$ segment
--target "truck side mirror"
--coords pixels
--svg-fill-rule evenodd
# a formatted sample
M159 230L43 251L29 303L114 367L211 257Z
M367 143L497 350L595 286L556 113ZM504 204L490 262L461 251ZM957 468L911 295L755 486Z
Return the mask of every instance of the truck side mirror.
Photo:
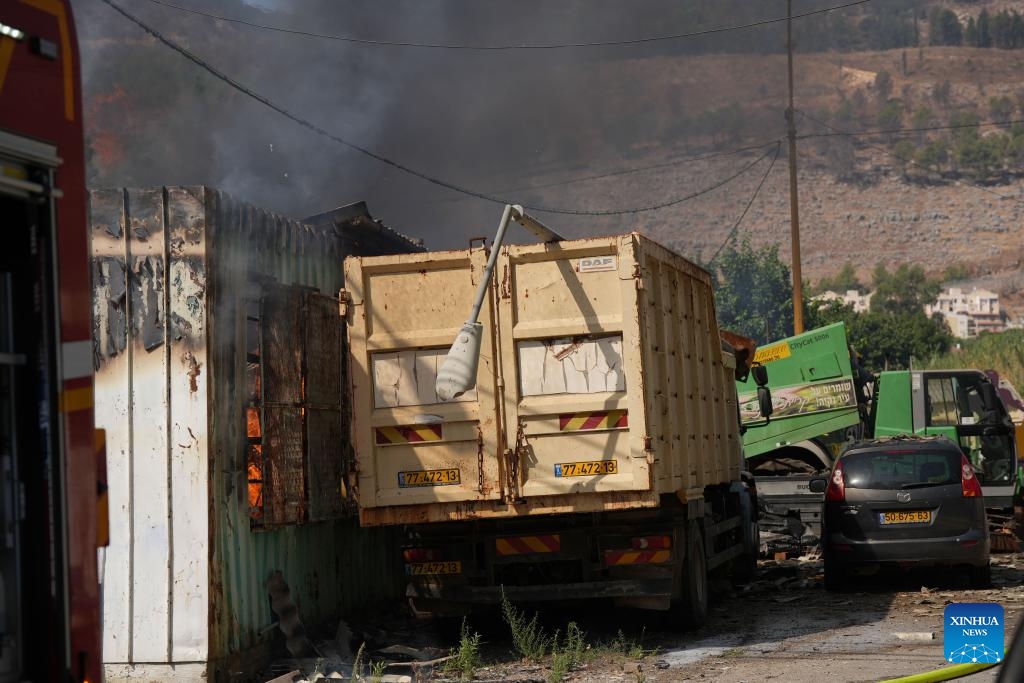
M767 369L764 365L756 364L751 367L751 371L755 382L758 387L764 387L768 382L768 374Z
M824 493L826 491L828 483L828 479L824 477L814 477L809 480L808 484L808 488L810 492L818 494Z
M757 392L757 396L759 408L759 413L761 417L766 418L770 417L773 411L773 405L771 391L767 386L758 386Z

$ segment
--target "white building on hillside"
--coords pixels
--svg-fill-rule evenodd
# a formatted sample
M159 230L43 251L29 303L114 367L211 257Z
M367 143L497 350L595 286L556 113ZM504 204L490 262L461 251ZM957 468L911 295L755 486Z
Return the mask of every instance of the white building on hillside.
M856 290L847 290L845 294L840 294L833 291L826 291L816 296L812 297L812 300L824 303L828 303L834 301L839 301L845 305L852 305L854 312L863 313L870 310L870 303L873 293L861 294Z
M935 303L926 307L926 314L942 313L954 336L963 338L974 337L983 332L1002 332L1006 327L1004 314L1000 311L999 295L987 290L975 288L968 293L957 287L952 287L940 293Z

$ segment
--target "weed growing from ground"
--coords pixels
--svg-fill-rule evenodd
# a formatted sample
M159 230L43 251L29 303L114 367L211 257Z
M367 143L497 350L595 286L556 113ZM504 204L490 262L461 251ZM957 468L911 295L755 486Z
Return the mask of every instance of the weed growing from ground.
M457 675L462 680L472 680L476 670L481 665L480 648L481 634L470 630L465 620L463 618L459 646L451 651L450 657L443 667L444 673Z
M547 653L550 643L548 638L538 621L538 614L534 614L532 618L528 620L525 614L517 609L507 598L502 590L501 605L504 620L510 628L514 646L519 653L528 660L536 662L542 659Z
M575 666L583 663L588 654L589 649L585 641L586 634L578 626L575 622L569 622L564 638L560 642L557 631L552 640L552 658L551 673L548 680L552 683L560 683L565 675Z
M362 667L362 660L365 649L365 641L360 646L358 650L354 661L350 678L350 683L359 683L362 679L361 671Z

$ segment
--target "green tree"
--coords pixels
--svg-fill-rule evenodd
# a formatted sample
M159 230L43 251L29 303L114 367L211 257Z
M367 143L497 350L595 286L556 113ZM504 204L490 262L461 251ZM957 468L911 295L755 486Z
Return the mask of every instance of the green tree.
M942 279L943 282L954 282L966 280L971 277L971 272L969 267L962 263L949 265L943 272Z
M1005 137L1000 135L992 135L984 137L975 135L965 137L956 145L955 156L958 165L976 180L984 180L988 178L996 171L1002 168L1005 152L1007 148Z
M929 43L934 46L960 46L963 42L963 28L957 16L951 9L934 8L931 13L929 22L930 28Z
M899 128L902 120L903 112L903 102L898 99L891 99L880 110L877 117L877 123L882 128Z
M949 160L949 151L947 142L942 138L937 138L930 141L917 152L916 161L918 165L937 172L941 172L943 166L947 164Z
M979 15L977 23L977 29L976 46L980 48L988 48L992 47L992 39L990 23L990 17L986 9L982 9Z
M773 340L792 334L793 325L791 269L779 259L777 243L754 249L746 236L741 242L728 245L709 268L713 275L719 324L721 328L749 336L763 343L771 341L765 337L766 328Z
M912 125L916 128L932 126L934 119L934 113L928 106L922 106L914 111L912 118Z
M858 278L854 265L850 262L845 262L836 274L831 277L825 277L820 280L816 289L819 292L832 291L841 294L851 290L855 290L859 293L863 294L867 288Z
M893 147L892 154L899 168L905 173L908 168L915 165L915 155L916 149L914 143L906 138L896 143Z
M960 111L950 115L949 125L953 127L952 135L956 142L960 142L965 139L977 137L979 120L978 115L972 111Z
M978 30L973 17L970 17L964 31L964 45L971 47L979 47L978 43L979 37Z
M891 314L908 315L917 312L923 312L924 306L933 303L941 289L941 282L927 276L922 266L916 264L912 266L904 263L891 273L883 264L878 264L872 274L874 293L871 304L871 310Z
M869 369L876 371L909 367L911 359L922 360L947 352L952 340L949 330L941 316L930 318L922 311L895 314L875 310L873 299L872 310L866 313L855 313L851 307L835 301L820 307L812 306L807 317L809 329L840 321L845 323L849 340L862 356L863 364Z

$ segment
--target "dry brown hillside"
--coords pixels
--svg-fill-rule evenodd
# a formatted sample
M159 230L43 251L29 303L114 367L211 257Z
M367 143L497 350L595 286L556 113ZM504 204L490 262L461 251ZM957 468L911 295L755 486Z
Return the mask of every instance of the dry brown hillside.
M834 273L846 260L856 264L865 282L876 264L920 263L936 276L951 264L965 264L977 277L976 283L994 288L1014 312L1024 313L1024 279L1020 275L1024 221L1024 167L1008 168L1004 184L979 184L968 178L948 178L936 184L908 182L886 136L868 136L851 145L849 137L802 138L798 147L804 277L813 281ZM990 120L989 98L1004 95L1014 101L1013 119L1024 119L1024 52L954 48L925 48L872 53L798 55L796 63L796 107L818 119L831 120L843 101L853 111L846 123L832 123L838 129L878 129L876 118L885 100L875 87L877 73L887 71L893 80L890 98L900 98L906 112L900 126L911 127L915 110L929 108L928 125L942 126L957 112L974 111L982 122ZM739 101L743 113L740 123L703 139L707 149L731 149L783 135L785 56L715 56L629 60L608 66L602 74L610 98L652 73L685 112L723 110ZM734 181L692 200L627 219L627 226L636 227L688 254L707 259L723 244L769 165L766 158ZM535 201L552 205L621 206L638 197L676 197L703 189L736 172L763 152L756 151L574 185L539 190ZM789 254L788 175L783 151L738 230L757 244L778 243L786 260ZM684 153L654 145L632 149L631 166L671 161ZM575 223L591 232L613 231L623 224L620 217L586 219ZM828 132L808 119L798 118L798 135ZM947 131L909 136L915 144ZM948 96L940 102L935 94L948 80ZM600 173L604 166L580 166L579 172ZM553 174L535 179L538 184L559 178ZM693 136L682 142L693 155ZM672 116L667 105L658 118ZM1000 129L983 127L984 135Z

